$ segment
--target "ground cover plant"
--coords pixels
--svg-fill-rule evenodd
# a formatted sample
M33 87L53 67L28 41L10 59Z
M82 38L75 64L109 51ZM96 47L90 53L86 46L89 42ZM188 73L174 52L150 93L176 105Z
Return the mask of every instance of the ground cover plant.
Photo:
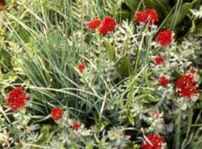
M202 2L198 0L132 0L91 0L87 1L79 0L0 0L0 92L0 148L7 149L22 149L26 148L35 149L200 149L202 144L202 103L201 99L202 49Z

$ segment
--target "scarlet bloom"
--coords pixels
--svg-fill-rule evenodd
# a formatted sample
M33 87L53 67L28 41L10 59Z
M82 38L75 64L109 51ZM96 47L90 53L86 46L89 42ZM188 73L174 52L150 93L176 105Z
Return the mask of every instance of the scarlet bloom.
M147 13L146 15L145 11L139 11L135 12L134 16L134 20L138 22L139 23L141 23L146 24L147 22Z
M173 31L170 30L170 29L166 29L164 30L160 30L162 31L158 32L155 38L156 44L157 42L160 46L165 47L169 46L173 41Z
M157 24L159 21L159 17L157 11L154 9L149 8L141 11L137 11L134 15L134 20L138 22L138 23L147 24L147 23L151 25L152 24Z
M159 78L159 84L164 87L168 87L166 86L168 85L170 81L168 77L164 75L161 75Z
M188 73L183 74L181 77L179 77L175 83L177 94L178 92L179 96L186 97L190 98L198 94L198 85L196 80L195 77L196 74L188 72Z
M14 111L16 111L24 107L25 107L27 101L29 97L28 96L26 92L23 87L16 87L9 92L7 97L6 98L7 105Z
M154 9L146 9L145 12L147 15L147 21L152 24L155 24L159 22L159 17L157 11Z
M71 128L76 129L74 130L79 130L81 126L81 123L78 121L76 121L72 123Z
M83 73L86 67L87 66L83 63L79 63L81 64L77 64L79 65L77 66L80 73Z
M147 135L145 140L144 141L141 145L141 149L162 149L162 148L165 143L164 138L159 135L155 134L151 134Z
M52 119L56 121L62 118L63 114L64 113L62 109L58 107L56 107L51 110L51 115Z
M152 60L155 65L161 65L165 64L165 60L163 56L161 55L157 55L153 57Z
M114 31L116 27L116 23L117 24L115 19L109 16L106 16L102 21L98 29L98 30L101 35L105 35Z
M101 20L100 19L96 17L96 18L93 19L87 22L86 25L88 29L94 30L99 27L100 23L101 25Z

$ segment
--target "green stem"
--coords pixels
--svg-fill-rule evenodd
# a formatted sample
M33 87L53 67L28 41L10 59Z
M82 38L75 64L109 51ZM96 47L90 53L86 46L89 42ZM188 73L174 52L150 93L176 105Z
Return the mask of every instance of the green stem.
M175 147L176 149L180 149L180 143L181 129L181 111L180 111L176 114L178 114L175 122L176 133L175 134Z
M136 60L135 65L135 70L134 68L135 72L136 73L137 73L138 63L139 65L141 51L143 46L144 38L145 36L143 31L143 34L141 40L140 46L138 47Z

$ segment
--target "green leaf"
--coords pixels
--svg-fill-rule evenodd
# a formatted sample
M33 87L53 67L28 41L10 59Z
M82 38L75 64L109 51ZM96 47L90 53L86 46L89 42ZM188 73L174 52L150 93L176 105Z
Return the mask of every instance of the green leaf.
M29 42L31 35L28 31L21 27L19 27L16 31L20 37L24 42Z
M131 63L130 65L130 61L128 57L129 56L125 56L121 58L116 65L117 70L121 75L126 77L129 76L129 75L131 71L130 69L132 68Z
M94 148L92 144L87 144L86 147L86 149L93 149Z
M6 50L2 48L0 50L0 65L1 69L5 70L6 72L10 70L8 69L12 69L11 57L10 53Z
M145 0L144 3L145 4L147 8L154 8L158 11L159 15L161 15L166 16L169 12L171 8L170 7L166 1L164 0Z
M190 11L198 1L199 0L194 0L193 2L189 2L183 3L181 7L171 15L169 16L165 24L166 27L170 27L171 24L173 28L171 29L175 29L175 26L179 25L188 14Z
M196 141L191 143L193 144L191 145L193 149L196 149L200 146L202 146L202 137L201 137Z
M131 17L131 12L127 10L121 10L117 13L117 17L118 16L123 19L126 19Z
M115 56L115 48L110 42L104 41L104 44L103 42L105 49L108 51L106 51L108 56L110 59L110 60L114 61L116 57Z
M39 141L38 139L37 144L45 144L49 142L51 138L49 137L53 137L52 136L50 131L51 127L50 125L44 125L41 129L41 131L40 129L41 135L39 137Z
M138 7L138 5L140 2L140 0L126 0L125 3L130 9L131 11L135 11Z
M202 37L202 19L200 20L196 23L195 21L193 25L194 27L193 28L193 32L196 36L201 37Z
M159 101L159 98L157 97L152 96L150 93L142 93L142 95L137 96L136 99L141 101L142 103L147 104L155 103Z

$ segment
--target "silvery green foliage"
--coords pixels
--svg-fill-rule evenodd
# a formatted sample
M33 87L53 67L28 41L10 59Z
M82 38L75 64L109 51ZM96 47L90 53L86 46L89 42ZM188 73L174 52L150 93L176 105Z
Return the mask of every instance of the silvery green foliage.
M30 114L26 114L24 110L23 112L15 113L14 114L12 118L10 117L5 117L0 114L0 119L1 117L0 124L0 148L6 148L4 149L10 148L12 149L16 147L17 148L22 148L26 146L25 144L27 144L24 142L29 142L30 144L34 143L39 139L39 135L37 131L41 128L40 127L38 124L29 124L30 120L31 120L31 116ZM8 115L10 111L6 111L6 115Z
M103 149L132 148L127 146L129 142L131 144L136 142L145 133L156 132L167 135L166 132L170 132L174 134L174 122L175 117L166 125L164 121L164 116L171 116L177 110L183 110L183 120L188 124L186 109L191 108L194 102L189 103L184 101L184 99L173 96L175 93L174 85L169 84L166 89L158 85L158 76L164 74L172 76L172 74L183 73L192 65L190 58L194 59L197 58L196 53L201 51L201 42L193 38L186 39L180 44L174 43L173 45L163 50L159 48L153 40L153 36L157 31L157 27L153 26L149 29L144 26L136 26L132 23L124 22L119 24L115 32L105 37L101 37L96 33L89 33L83 27L87 16L96 16L98 11L102 11L103 9L98 10L96 1L91 1L75 0L76 4L71 7L73 12L67 14L73 16L72 20L70 19L68 23L72 23L82 27L82 30L72 32L70 36L64 34L57 40L68 39L55 46L55 42L57 38L53 38L50 42L55 51L51 55L56 56L58 50L66 44L69 45L61 51L67 54L71 53L69 57L64 56L64 62L58 65L59 69L54 67L55 70L59 70L61 65L71 63L71 68L75 68L75 72L77 76L76 64L83 61L87 66L84 74L78 74L76 80L78 84L75 92L76 96L81 95L83 100L78 100L74 95L71 101L82 105L74 108L65 105L64 121L57 122L53 125L46 125L48 116L44 118L44 115L40 118L35 115L20 113L12 114L12 125L16 126L11 129L10 124L0 110L0 148L10 148L14 144L21 149L32 147L41 148L57 148L61 149L70 148L79 148L92 149L93 147ZM116 61L110 60L103 45L104 41L109 41L115 47L117 60L126 55L130 56L132 63L135 63L137 55L137 49L141 49L141 58L147 57L144 62L138 65L139 71L135 74L119 82L121 77L117 72L115 67ZM92 114L99 114L99 121L96 122L97 118L93 117L95 122L89 128L82 124L80 130L73 130L70 125L73 120L69 118L68 112L70 108L76 111L77 110L83 113L87 112L92 106L96 109ZM153 65L150 58L160 52L168 58L165 67L158 67ZM65 88L69 87L66 79L70 72L64 71L64 74L55 76L57 80L61 79L60 85L63 86L57 90L60 99L61 97L61 91L66 91ZM120 1L113 0L104 2L105 6L104 10L109 13L116 14L115 8ZM124 134L128 127L128 125L132 126L131 130L137 130L138 134L135 141L130 141L130 138ZM54 66L62 56L53 57L53 61L48 64ZM165 113L161 112L159 117L149 113L161 111L161 108L167 109ZM143 132L141 128L142 120L149 125ZM79 56L73 59L73 54L77 52L76 49L80 51ZM49 73L50 69L45 69L45 74L56 74L56 72ZM90 101L91 103L87 108L81 106ZM103 113L110 109L111 118L108 114ZM138 145L134 144L133 149L139 149ZM48 78L46 82L50 83L54 81ZM30 63L33 64L33 57L30 57ZM47 51L48 49L43 48L38 51ZM88 4L94 6L88 10ZM35 77L33 83L39 81ZM199 133L193 133L197 138ZM104 120L108 124L102 124ZM89 35L92 40L87 39ZM36 68L41 67L40 63ZM68 13L72 10L68 8ZM38 60L42 60L41 55ZM144 66L148 63L152 65ZM45 60L44 67L47 65ZM75 76L71 77L74 81ZM49 109L46 110L48 115ZM71 22L75 19L75 23ZM43 39L41 43L45 43ZM74 47L72 51L70 47ZM29 70L33 69L29 66ZM51 95L50 91L47 95ZM10 113L6 113L10 117ZM39 122L34 120L42 120ZM69 98L64 99L69 101ZM191 133L190 137L194 136ZM48 37L55 37L51 35ZM18 49L14 47L11 49ZM80 116L76 115L74 118ZM170 79L176 79L175 77Z
M135 28L133 23L124 22L117 27L116 31L115 31L110 39L114 45L114 46L116 50L116 57L120 58L124 56L129 54L135 56L136 54L136 50L138 47L138 35L136 34L134 34Z
M161 134L165 134L165 126L164 117L163 119L164 114L163 112L161 113L157 111L152 111L150 112L149 113L149 117L143 116L145 117L145 121L149 124L150 124L150 126L147 131L150 132L157 132Z
M115 32L112 35L110 39L116 50L116 55L119 59L120 58L126 55L130 55L133 61L134 61L137 53L137 49L142 48L144 48L144 50L151 49L149 48L153 45L152 40L152 38L157 31L157 26L153 25L152 25L149 30L147 26L146 27L142 25L138 26L135 26L133 22L130 22L124 21L116 28ZM142 45L141 44L141 41L144 37L145 39L146 44ZM141 45L142 47L140 47Z
M202 42L200 37L195 37L191 35L186 37L185 36L184 40L181 45L178 46L181 47L182 51L184 51L183 54L185 57L193 62L195 66L200 68L202 64Z
M202 6L197 10L198 9L194 9L190 10L195 17L198 18L202 18Z
M112 128L111 130L109 130L107 135L111 143L109 144L113 144L110 146L115 149L116 148L123 148L127 147L127 143L129 143L129 137L125 136L124 133L124 129L126 128L117 128L116 127Z

